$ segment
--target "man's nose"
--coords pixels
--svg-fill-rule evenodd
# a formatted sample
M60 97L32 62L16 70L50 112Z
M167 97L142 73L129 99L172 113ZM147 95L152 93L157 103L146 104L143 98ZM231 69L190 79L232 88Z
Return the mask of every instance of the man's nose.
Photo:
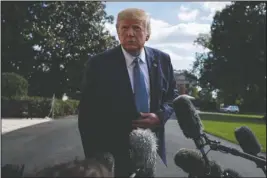
M128 36L134 36L134 32L133 28L128 28L127 33Z

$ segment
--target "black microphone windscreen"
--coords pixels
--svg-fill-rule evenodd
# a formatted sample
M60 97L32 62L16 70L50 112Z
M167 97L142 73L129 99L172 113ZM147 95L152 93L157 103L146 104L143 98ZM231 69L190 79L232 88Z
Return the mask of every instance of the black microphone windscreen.
M210 162L209 160L209 165L211 169L210 170L210 176L213 177L221 177L222 173L223 175L223 170L221 165L219 165L216 161L212 160Z
M184 95L181 95L179 96L173 100L173 105L174 111L178 121L178 123L186 138L196 139L199 138L203 131L203 125L199 116L192 102Z
M181 168L185 172L195 176L203 176L205 175L206 167L205 161L203 158L201 153L195 150L190 149L186 149L182 148L176 154L174 158L174 161L177 166Z
M243 126L238 128L235 130L235 136L242 149L244 152L249 154L256 155L260 152L261 152L261 146L259 142L253 132L247 126Z

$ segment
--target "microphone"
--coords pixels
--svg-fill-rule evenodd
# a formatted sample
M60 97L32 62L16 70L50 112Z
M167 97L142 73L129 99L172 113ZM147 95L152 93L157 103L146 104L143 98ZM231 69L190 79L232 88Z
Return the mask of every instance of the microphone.
M210 174L207 176L216 177L220 177L223 173L223 169L221 165L215 161L213 160L212 159L209 163L210 169Z
M235 130L235 136L238 142L242 149L245 153L251 154L256 156L257 154L261 152L261 146L259 142L254 134L249 127L245 126L243 126L236 129Z
M206 143L209 145L213 142L214 143L216 142L209 140L203 131L204 129L203 125L199 116L192 102L185 95L181 95L173 100L173 105L174 111L176 115L178 123L185 136L186 137L194 140L197 148L199 149L200 153L192 151L187 150L183 150L181 153L177 153L175 160L177 161L176 164L180 167L186 172L197 174L200 176L204 174L206 176L213 176L218 177L223 174L223 170L221 166L213 160L209 160L204 150L204 147ZM178 158L185 159L184 162L179 163ZM188 158L189 156L189 164L187 164Z
M223 171L222 167L217 163L214 161L209 161L209 164L206 164L206 162L201 153L197 151L192 149L188 149L182 148L176 154L174 158L174 161L177 166L181 168L184 172L188 173L192 176L201 176L206 177L208 176L219 177L222 175Z
M175 114L177 118L178 123L185 137L196 140L197 139L199 139L203 133L203 130L204 128L199 116L194 106L190 100L185 96L183 95L181 95L179 96L173 100L173 107Z
M206 171L205 170L206 168L205 161L202 157L201 153L194 150L182 148L176 154L174 158L174 160L175 164L179 167L185 172L191 174L195 176L204 176Z
M173 100L173 108L179 125L184 135L188 138L193 139L196 146L200 151L202 154L206 164L208 165L210 161L208 159L205 152L204 147L206 143L206 136L203 132L204 128L200 118L193 104L188 98L186 95L181 95L179 96Z
M188 98L186 95L181 95L179 96L173 100L173 108L179 125L182 131L186 138L189 138L194 140L196 146L201 152L207 164L209 163L209 161L205 153L204 147L206 143L206 136L203 132L204 128L200 118L193 104Z
M131 160L132 168L134 172L138 170L142 171L142 173L147 174L154 174L155 168L156 167L157 151L158 146L157 143L157 138L155 134L149 129L145 129L137 128L131 132L129 137L130 139L130 156Z

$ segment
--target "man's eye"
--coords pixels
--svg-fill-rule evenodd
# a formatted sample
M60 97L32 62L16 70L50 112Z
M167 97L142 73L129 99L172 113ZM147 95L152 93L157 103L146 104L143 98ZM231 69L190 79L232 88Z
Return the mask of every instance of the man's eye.
M141 31L141 28L137 26L133 27L134 29L139 31L140 29Z

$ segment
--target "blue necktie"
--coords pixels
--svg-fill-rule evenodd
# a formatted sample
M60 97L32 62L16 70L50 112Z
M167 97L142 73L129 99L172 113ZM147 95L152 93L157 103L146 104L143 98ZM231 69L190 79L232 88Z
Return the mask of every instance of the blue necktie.
M138 113L139 112L149 112L148 103L148 93L146 89L144 74L142 72L140 68L139 61L140 63L140 58L135 58L133 62L134 62L135 66L134 67L133 73L134 79L134 83L135 101Z

